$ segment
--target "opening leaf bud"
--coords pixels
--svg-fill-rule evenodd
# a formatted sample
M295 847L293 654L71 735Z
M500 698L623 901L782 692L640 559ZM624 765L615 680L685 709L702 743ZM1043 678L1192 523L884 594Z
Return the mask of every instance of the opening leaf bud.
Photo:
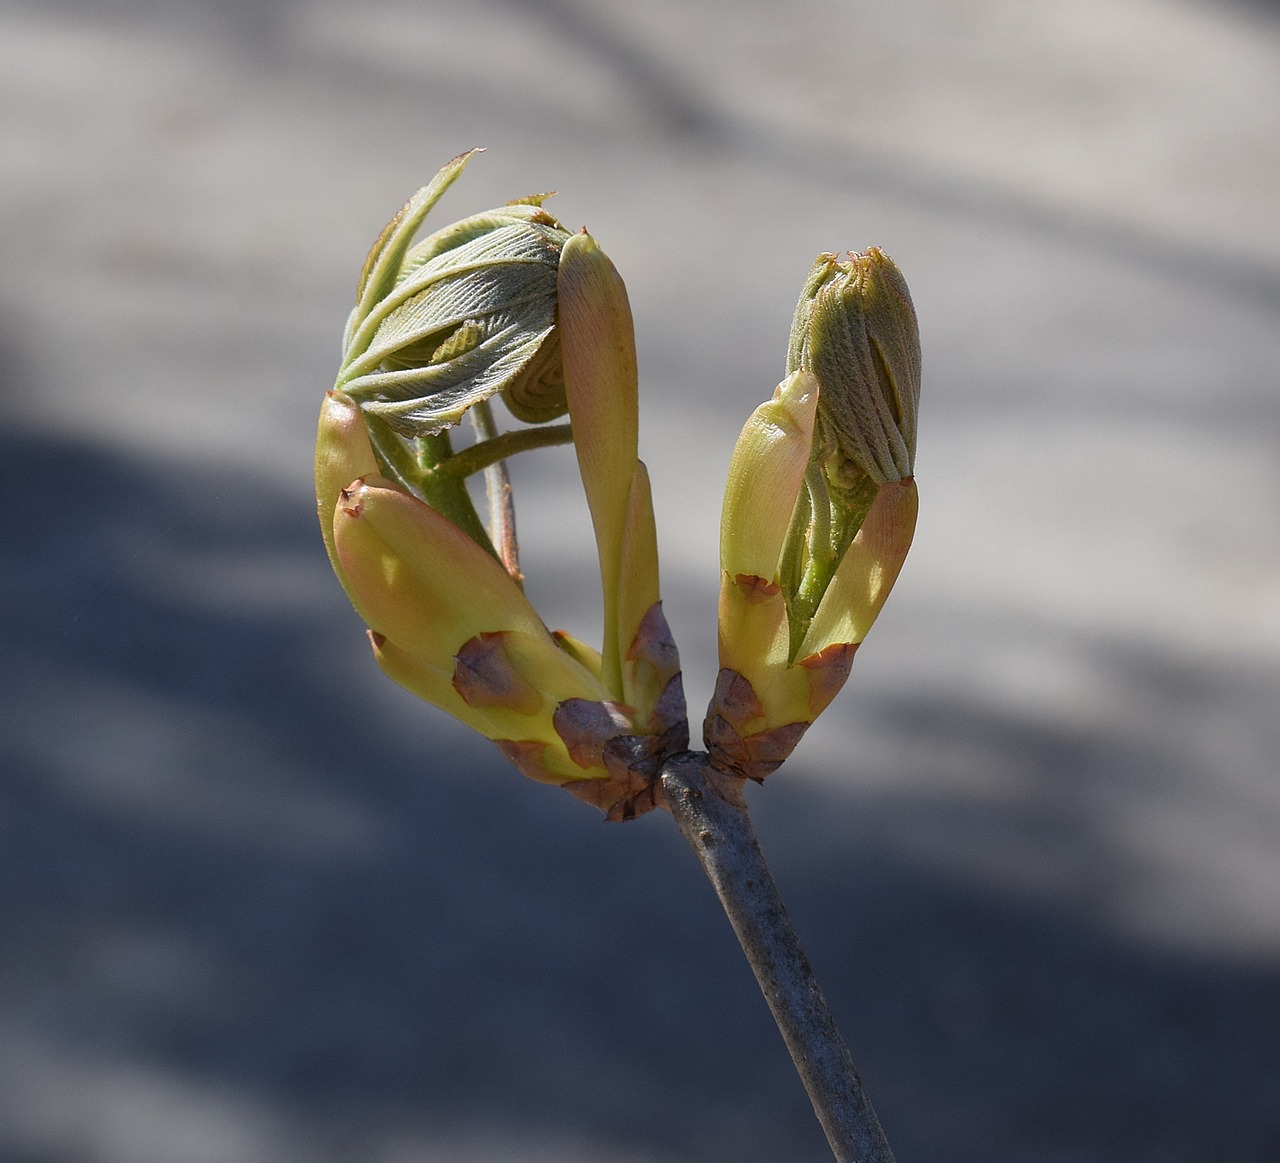
M916 315L904 277L895 263L876 246L863 254L852 252L844 263L833 254L820 255L808 277L794 316L787 372L803 368L815 375L820 387L819 415L823 438L828 444L828 474L837 485L854 485L863 474L878 486L913 475L921 368L921 353Z
M762 779L785 759L811 721L830 703L847 678L854 653L882 607L912 540L918 502L913 474L921 359L917 324L906 283L896 265L876 247L841 262L832 254L821 254L808 275L794 318L788 357L788 375L770 400L756 409L742 431L731 462L721 529L720 676L703 732L714 763L745 778Z
M316 461L317 510L334 569L367 626L377 663L394 680L488 736L525 775L565 786L614 818L626 818L654 807L661 762L689 743L678 656L662 612L649 477L637 456L638 420L635 345L625 287L612 264L586 232L570 236L535 196L455 222L416 242L423 219L473 156L465 153L444 167L387 225L366 259L344 337L342 368L322 410ZM599 651L565 634L550 633L522 590L507 456L573 439L597 542L605 622ZM487 531L468 490L467 477L483 472L489 504ZM455 452L447 429L470 413L476 441ZM514 418L534 427L498 430L489 402L499 394ZM567 412L572 424L546 425Z

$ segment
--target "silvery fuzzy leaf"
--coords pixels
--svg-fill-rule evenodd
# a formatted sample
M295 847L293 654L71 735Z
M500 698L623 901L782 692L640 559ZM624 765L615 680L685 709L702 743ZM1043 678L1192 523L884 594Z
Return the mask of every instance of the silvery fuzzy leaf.
M401 283L414 276L418 270L431 260L456 249L474 239L503 227L524 224L539 228L549 237L566 233L555 218L535 204L519 204L506 206L469 217L437 231L412 247L405 255L396 282Z
M535 331L522 319L509 319L476 346L453 359L419 368L377 373L354 380L344 389L360 402L362 411L382 419L405 438L433 434L459 422L470 407L500 392L521 373L551 333L551 326Z

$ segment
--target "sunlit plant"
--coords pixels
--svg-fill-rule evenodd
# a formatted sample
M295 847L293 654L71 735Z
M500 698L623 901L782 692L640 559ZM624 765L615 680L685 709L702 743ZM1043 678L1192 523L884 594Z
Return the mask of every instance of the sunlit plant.
M744 780L762 781L778 768L845 682L855 653L894 583L912 539L917 501L913 467L921 359L916 319L903 274L882 251L819 256L805 282L792 325L785 379L746 421L731 459L720 533L719 675L704 724L705 752L691 752L678 653L662 613L655 528L647 471L638 457L638 378L632 321L623 280L589 233L569 233L534 196L468 217L422 237L425 218L472 158L475 150L451 161L397 213L374 243L360 275L336 383L322 404L315 463L317 509L332 566L367 630L377 664L396 682L486 736L527 777L563 787L620 821L657 808L671 813L708 874L750 961L839 1161L893 1158L758 849L741 793ZM604 620L596 646L547 625L524 594L507 460L521 452L572 441L597 545ZM483 519L467 483L479 473L486 483ZM466 420L475 439L457 448L450 431ZM515 425L499 428L498 403Z

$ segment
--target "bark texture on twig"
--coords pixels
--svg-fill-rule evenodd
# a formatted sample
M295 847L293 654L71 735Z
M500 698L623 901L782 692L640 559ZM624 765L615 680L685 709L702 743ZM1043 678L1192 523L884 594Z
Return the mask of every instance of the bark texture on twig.
M670 811L713 885L759 983L839 1163L893 1163L894 1158L860 1078L799 941L760 848L742 797L740 780L717 772L702 753L685 752L670 759L662 768L662 785Z

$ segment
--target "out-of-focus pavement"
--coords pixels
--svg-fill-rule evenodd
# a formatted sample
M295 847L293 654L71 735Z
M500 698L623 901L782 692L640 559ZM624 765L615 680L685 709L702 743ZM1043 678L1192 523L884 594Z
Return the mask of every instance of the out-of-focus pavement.
M442 220L546 188L567 225L589 224L628 280L641 346L644 454L654 475L667 601L697 711L714 675L715 534L722 477L737 426L779 377L793 298L815 252L880 243L906 270L922 320L926 376L918 468L923 507L916 548L843 696L753 806L784 891L903 1163L1275 1163L1280 1144L1280 6L1191 0L654 2L374 0L3 0L0 24L0 433L6 489L0 661L0 1157L7 1163L746 1163L824 1159L821 1136L726 926L668 819L609 828L569 796L522 781L482 742L380 679L312 530L308 448L364 248L405 196L462 148L488 145L441 208ZM570 457L562 451L516 467L529 584L552 621L590 635L597 604Z

